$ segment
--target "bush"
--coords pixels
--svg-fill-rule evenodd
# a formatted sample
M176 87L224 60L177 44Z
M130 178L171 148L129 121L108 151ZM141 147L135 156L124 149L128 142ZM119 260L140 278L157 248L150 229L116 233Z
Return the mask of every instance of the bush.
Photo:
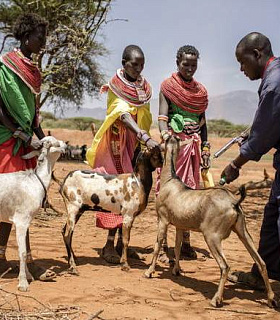
M78 130L84 131L90 128L90 125L94 122L97 126L97 123L95 122L99 121L95 119L90 117L74 117L72 118L68 118L69 122L70 120ZM100 120L99 122L101 122ZM100 124L99 125L100 127Z
M48 129L63 128L73 130L82 130L80 131L90 130L90 124L94 122L97 130L101 125L103 121L99 120L89 117L76 117L72 118L60 119L55 118L55 116L48 112L41 112L41 113L43 120L41 124L42 128L50 128Z
M220 120L209 120L207 121L207 125L208 133L211 134L217 135L219 137L233 137L238 135L248 127L248 125L236 125L228 121L223 119L218 119Z
M43 121L48 120L56 120L56 118L54 114L50 112L40 111L40 116L42 117Z

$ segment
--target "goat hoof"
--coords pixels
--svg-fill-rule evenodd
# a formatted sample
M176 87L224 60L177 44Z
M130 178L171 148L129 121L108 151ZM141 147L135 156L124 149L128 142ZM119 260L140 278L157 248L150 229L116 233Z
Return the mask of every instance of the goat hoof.
M125 264L121 266L121 270L123 271L127 271L126 272L130 270L130 269L129 265Z
M268 306L271 308L279 308L280 304L279 303L279 299L278 299L275 297L271 299L268 299Z
M74 275L79 275L79 274L78 270L74 267L71 267L68 269L68 273Z
M151 272L148 270L144 272L143 277L148 278L152 278L152 273L154 272Z
M215 297L211 300L210 305L216 308L219 308L223 306L223 302L222 299L219 298L219 297Z
M180 269L174 268L173 267L172 274L175 276L180 276L181 274L180 273Z
M28 289L29 287L28 283L21 285L20 283L18 286L18 290L22 292L26 292L30 289Z

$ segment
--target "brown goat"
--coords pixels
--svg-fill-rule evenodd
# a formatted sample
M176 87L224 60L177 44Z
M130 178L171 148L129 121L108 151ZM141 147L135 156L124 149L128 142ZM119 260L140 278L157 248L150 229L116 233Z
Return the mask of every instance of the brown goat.
M222 306L224 286L230 269L222 250L221 241L229 236L232 230L236 233L256 263L264 280L267 291L268 301L268 305L271 307L276 304L274 297L275 297L270 285L265 264L259 255L255 248L252 240L246 228L245 221L240 205L245 197L245 188L240 188L241 197L238 201L229 190L219 187L200 190L193 190L186 187L180 179L176 176L174 164L178 155L180 144L177 138L171 137L166 141L165 162L161 174L161 185L159 194L156 200L156 208L158 216L158 233L151 265L145 273L145 277L150 277L155 270L156 262L163 239L166 235L168 224L173 224L176 228L175 259L175 265L172 272L175 275L179 274L180 269L179 262L181 242L182 242L183 230L190 230L203 233L206 242L212 254L216 260L221 270L221 275L218 289L211 301L212 306L217 307Z

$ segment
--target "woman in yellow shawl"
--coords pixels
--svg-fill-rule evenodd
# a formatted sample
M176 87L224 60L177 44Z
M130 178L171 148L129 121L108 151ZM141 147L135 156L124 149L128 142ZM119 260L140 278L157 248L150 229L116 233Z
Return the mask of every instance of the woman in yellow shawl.
M119 69L114 77L113 76L108 85L102 87L102 92L108 91L107 106L107 115L102 125L96 134L93 141L91 148L87 150L86 158L90 166L97 171L112 174L118 174L132 172L135 156L139 150L141 145L146 146L151 149L155 148L159 148L159 144L149 136L149 131L152 121L149 102L152 94L151 86L141 74L145 61L144 54L140 47L133 45L129 45L124 50L122 58L123 69ZM102 256L107 262L114 263L119 263L122 250L122 237L121 233L122 217L113 213L105 213L99 212L96 216L96 225L101 228L109 229L107 241L102 251ZM116 248L116 251L114 247L114 241L117 228L119 228L119 236Z

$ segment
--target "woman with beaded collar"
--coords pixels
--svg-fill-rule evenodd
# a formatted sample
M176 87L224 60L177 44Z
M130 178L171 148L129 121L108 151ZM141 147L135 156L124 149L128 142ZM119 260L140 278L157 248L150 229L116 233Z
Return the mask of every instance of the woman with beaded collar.
M200 165L207 170L210 166L210 145L207 139L207 128L205 116L205 111L208 104L208 96L206 88L200 83L196 81L193 77L197 69L197 65L199 57L199 52L195 47L188 45L179 48L177 54L176 61L178 72L173 73L171 77L163 81L160 92L159 101L159 113L158 120L161 137L164 142L172 133L182 140L192 139L192 143L188 144L181 148L176 165L176 173L180 178L189 188L198 189L200 182ZM181 251L181 256L187 258L196 259L196 253L190 244L190 235L188 231L185 231ZM161 256L161 260L166 262L169 260L164 253ZM159 191L160 183L160 174L157 181L157 191ZM167 252L167 242L165 238L163 249ZM199 149L199 144L201 147L201 153Z
M107 92L107 115L102 125L95 135L91 148L87 150L86 156L88 163L95 171L113 174L127 173L133 171L133 165L137 154L142 146L146 146L150 149L159 148L159 144L150 137L149 132L152 121L149 102L152 95L151 87L147 80L141 75L145 61L144 54L140 47L133 45L129 45L124 49L122 57L122 64L123 68L118 70L116 74L111 79L108 85L101 87L101 92ZM101 213L96 214L96 225L101 228L108 229L109 231L106 244L102 250L102 255L105 260L110 263L119 263L122 250L122 239L121 234L122 216L111 213ZM118 228L119 230L119 236L115 251L114 244L115 235Z
M32 139L33 133L40 139L45 136L39 123L39 114L38 95L40 94L41 80L41 75L39 69L32 60L32 54L38 54L45 44L47 32L48 22L37 14L31 13L20 15L14 25L14 35L15 39L20 41L20 47L2 56L0 62L0 174L35 168L37 162L34 158L27 160L22 159L21 156L27 153L33 148L40 148L40 141ZM29 232L27 232L26 240L27 246L27 259L28 269L34 278L43 281L47 281L53 279L56 275L52 270L46 269L34 263L31 255L31 251L29 241ZM13 269L6 259L6 248L12 225L8 223L0 222L0 275L9 268Z

